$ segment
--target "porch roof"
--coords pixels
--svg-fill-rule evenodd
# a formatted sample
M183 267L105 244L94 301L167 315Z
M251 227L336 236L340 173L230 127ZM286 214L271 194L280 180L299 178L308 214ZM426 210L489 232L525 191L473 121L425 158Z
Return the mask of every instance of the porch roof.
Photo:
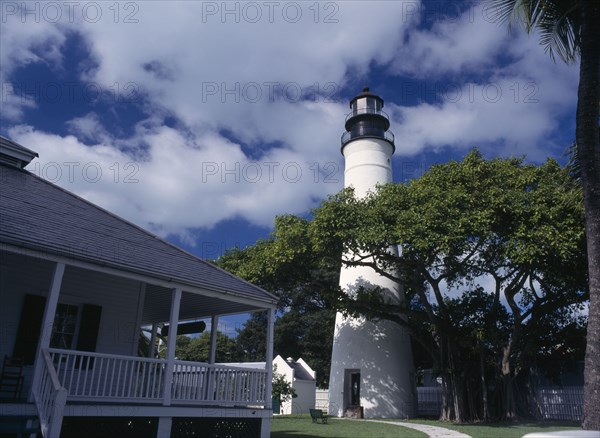
M181 249L137 226L29 172L0 162L0 178L2 186L0 193L0 243L21 247L44 254L54 255L133 273L179 285L236 295L244 298L263 302L270 307L278 300L274 295L215 266Z

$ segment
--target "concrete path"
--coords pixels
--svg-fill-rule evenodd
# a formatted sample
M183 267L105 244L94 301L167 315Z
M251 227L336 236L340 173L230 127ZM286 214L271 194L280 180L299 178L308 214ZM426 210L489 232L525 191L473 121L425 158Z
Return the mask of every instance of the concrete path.
M372 420L363 420L365 421L376 422L386 424L391 424L413 429L420 431L427 434L431 438L471 438L469 435L456 431L436 426L433 426L415 423L400 422L394 421Z

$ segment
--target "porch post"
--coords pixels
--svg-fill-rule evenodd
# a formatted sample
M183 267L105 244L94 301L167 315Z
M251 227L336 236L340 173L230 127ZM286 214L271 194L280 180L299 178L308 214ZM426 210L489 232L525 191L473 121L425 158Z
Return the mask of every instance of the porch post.
M141 282L138 297L138 306L134 329L132 344L132 356L138 356L141 332L141 325L143 316L143 312L145 299L146 287L146 283Z
M219 318L218 315L213 315L211 319L211 334L210 345L209 364L214 364L216 360L217 339L218 327L218 322Z
M178 322L182 292L180 288L173 289L172 297L170 319L169 334L167 342L167 351L166 355L167 359L166 365L164 385L163 396L164 396L163 405L168 406L171 404L173 376L174 372L175 349L176 343Z
M159 438L169 438L171 437L172 427L172 417L159 417L158 424L157 433L156 437Z
M266 388L265 397L266 395L265 406L267 409L272 408L272 389L273 367L273 353L274 331L275 309L272 308L268 310L267 342L266 349L266 365L265 365L267 374L266 379Z
M272 389L273 367L273 351L274 329L275 309L271 307L268 311L266 357L266 363L265 367L266 371L265 394L265 408L271 411L271 417L261 419L261 427L260 438L269 438L271 429L272 417Z
M154 358L155 352L155 347L157 335L158 323L152 323L152 328L150 340L150 344L148 352L148 357L150 358Z
M51 284L46 303L41 327L41 331L36 353L32 389L29 396L29 401L33 403L33 394L37 389L39 378L44 362L41 351L49 347L55 315L63 277L65 269L65 264L57 262L55 265Z

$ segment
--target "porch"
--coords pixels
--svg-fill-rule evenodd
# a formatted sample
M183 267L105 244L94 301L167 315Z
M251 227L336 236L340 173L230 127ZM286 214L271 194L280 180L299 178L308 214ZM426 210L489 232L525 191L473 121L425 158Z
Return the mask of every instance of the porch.
M265 420L271 417L270 402L267 398L267 370L240 368L223 365L182 361L174 361L174 368L169 371L169 360L153 359L55 349L44 349L42 353L45 362L32 393L43 436L59 436L63 418L80 416L91 417L135 417L158 418L159 437L172 435L173 417L192 418L237 418Z
M63 393L66 402L100 402L171 405L250 406L254 408L262 408L270 406L270 401L266 397L266 387L267 371L263 369L239 368L231 366L175 360L170 371L168 360L74 351L50 348L42 350L44 361L38 386L33 390L38 409L47 405L52 393Z
M22 370L17 391L0 404L0 423L5 424L34 410L44 436L60 437L62 418L80 420L82 433L74 436L91 436L97 429L97 418L127 425L129 416L141 427L142 423L156 424L154 432L129 436L169 436L179 430L184 432L186 422L200 428L212 423L219 434L252 418L253 432L246 435L269 437L274 319L277 297L177 247L155 235L23 169L38 155L32 151L0 136L0 170L2 174L2 189L0 240L0 357L19 358ZM217 364L217 329L221 316L259 312L267 312L264 370L243 369ZM191 327L210 326L210 351L202 355L202 363L178 361L175 350L177 334L190 334ZM155 355L158 331L165 328L160 345L167 348ZM141 328L152 327L150 340L140 336ZM152 347L146 351L140 349L140 338ZM105 432L104 436L122 436L127 434ZM202 436L211 430L197 428Z
M2 353L14 356L32 350L30 364L25 367L24 400L3 400L0 415L10 417L12 412L26 413L34 410L44 437L60 437L63 418L68 426L77 418L116 420L131 417L157 422L157 436L170 436L180 423L211 421L219 427L231 423L259 428L257 435L265 436L272 413L270 396L271 364L260 369L219 364L217 354L217 329L221 315L269 310L267 354L271 352L274 310L268 304L242 297L189 287L170 287L155 279L83 265L79 262L64 263L37 257L23 249L13 252L0 251L7 275L3 286L14 292L10 299L23 303L5 314L9 323L2 335L8 342L3 344ZM184 333L200 319L206 320L210 328L210 349L206 363L177 360L175 352L175 335ZM149 329L148 349L142 357L139 348L141 327ZM159 358L156 349L161 329L163 350ZM28 291L41 291L34 301ZM33 269L35 277L27 276ZM23 333L31 335L29 340Z

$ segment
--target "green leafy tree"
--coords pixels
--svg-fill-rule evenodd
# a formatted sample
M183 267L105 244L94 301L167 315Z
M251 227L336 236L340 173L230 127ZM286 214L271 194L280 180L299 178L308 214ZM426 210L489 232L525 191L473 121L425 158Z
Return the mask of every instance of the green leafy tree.
M199 362L208 362L210 351L210 346L211 332L203 332L200 336L193 338L182 335L177 335L175 353L176 357L180 360ZM224 363L231 362L239 362L243 361L243 357L237 345L236 340L220 332L217 332L216 362L220 362ZM164 357L164 350L162 354Z
M285 379L285 376L277 372L277 367L275 366L273 371L272 386L272 394L273 398L277 398L283 403L288 401L292 398L296 397L296 391L292 388L292 384Z
M384 302L378 289L358 287L355 295L338 294L337 305L347 313L391 320L403 326L432 357L443 378L444 392L443 418L459 422L485 415L471 410L476 404L464 399L471 391L462 371L463 364L474 362L465 343L471 343L473 353L486 343L493 349L491 362L496 362L499 414L502 418L513 418L527 411L526 397L520 393L519 379L523 379L529 366L521 361L521 349L543 315L586 301L584 234L580 187L562 167L550 160L541 166L526 165L521 158L485 160L477 151L471 151L463 161L434 166L420 178L405 184L388 184L364 199L357 199L350 189L334 196L315 211L312 223L315 249L335 246L343 242L344 266L369 266L381 274L404 285L407 298L403 304L394 307ZM484 339L475 339L475 326L457 312L466 302L476 307L479 318L477 324ZM503 300L510 311L509 332L499 330L498 325L507 325ZM447 289L454 290L461 298L460 306L448 298ZM401 247L398 256L387 249L395 245Z
M285 357L304 358L317 373L318 386L326 387L328 383L335 317L334 301L339 289L340 254L338 248L325 248L317 253L313 247L309 221L292 215L277 217L272 237L267 240L259 240L255 245L242 249L234 249L229 251L216 262L219 266L276 294L279 298L279 316L275 323L274 353ZM247 360L264 360L266 332L266 314L255 313L238 332L237 341Z
M576 119L576 139L577 157L583 186L587 243L589 287L590 295L585 370L583 429L600 430L600 142L600 133L598 123L600 112L600 17L600 2L594 0L491 0L492 5L496 8L500 19L524 25L527 32L538 30L540 37L540 42L553 59L557 56L567 63L574 63L579 56L580 73Z
M523 390L533 367L547 374L536 352L560 356L560 349L549 346L563 344L561 336L575 333L572 322L576 317L577 305L585 300L583 217L580 186L554 160L540 166L525 165L522 159L486 160L475 150L462 161L432 167L420 180L382 187L378 193L359 201L350 190L335 196L314 211L313 221L291 216L279 217L272 238L247 249L230 252L220 261L223 266L281 295L280 316L276 322L275 351L283 356L300 356L329 372L334 309L374 319L388 319L403 325L414 338L421 362L430 362L444 379L444 418L459 421L492 417L512 418L527 414L528 392ZM378 289L359 288L354 296L345 295L337 285L342 252L345 266L367 265L403 284L408 298L401 306L393 307L383 301ZM248 345L263 345L266 322L256 315L256 328L250 330ZM397 257L386 249L400 244L401 252ZM580 350L570 349L574 359ZM557 332L556 337L542 335ZM444 291L453 288L452 296Z
M266 357L267 318L266 312L254 312L251 316L244 324L242 328L237 330L236 344L237 348L241 353L245 361L264 361Z

